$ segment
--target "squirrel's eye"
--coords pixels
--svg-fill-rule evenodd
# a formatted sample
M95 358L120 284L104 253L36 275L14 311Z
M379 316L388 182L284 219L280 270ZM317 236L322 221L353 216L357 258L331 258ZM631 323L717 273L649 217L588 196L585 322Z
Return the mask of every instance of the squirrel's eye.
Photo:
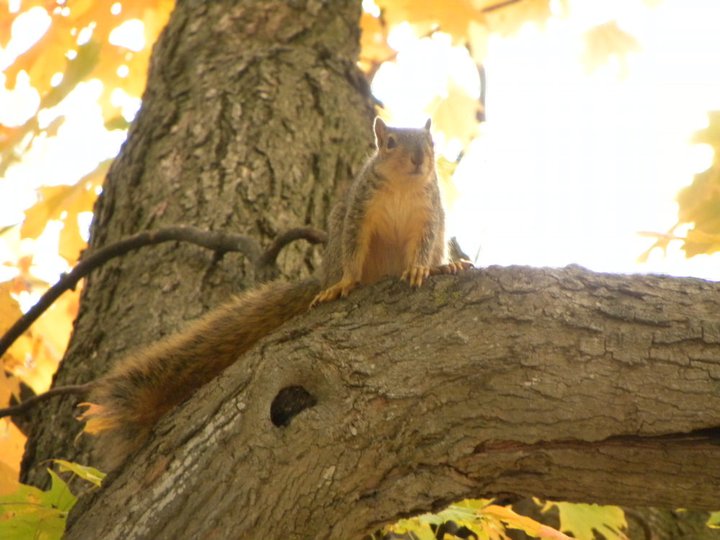
M389 136L387 140L386 146L388 149L392 149L396 147L397 146L397 142L395 138L391 136Z

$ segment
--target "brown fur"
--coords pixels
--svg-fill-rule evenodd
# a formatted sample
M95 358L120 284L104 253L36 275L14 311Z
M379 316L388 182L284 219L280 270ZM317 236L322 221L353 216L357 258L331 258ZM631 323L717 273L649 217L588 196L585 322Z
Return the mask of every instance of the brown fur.
M89 397L90 402L101 406L100 420L107 423L108 429L99 432L96 447L98 456L106 468L114 468L146 441L153 427L164 414L185 400L198 388L216 376L261 338L271 332L287 320L306 311L315 294L320 290L319 280L310 279L296 284L274 282L240 295L194 322L183 331L129 355L115 365L109 373L98 380Z
M344 296L358 284L370 284L386 276L399 276L418 287L430 273L454 273L467 267L464 262L442 265L444 254L444 213L441 205L428 122L424 129L389 128L378 118L375 124L377 149L330 216L328 243L320 279L310 279L297 284L271 283L237 297L207 314L180 333L127 356L97 383L88 400L97 406L84 416L98 427L100 453L106 466L114 467L145 442L158 419L187 398L198 388L216 376L259 340L289 319L307 310L309 306Z
M341 273L313 301L313 305L345 296L359 284L369 284L387 276L400 276L414 286L420 286L432 268L442 264L444 256L444 214L441 203L434 163L434 156L429 121L424 129L409 129L389 128L378 118L375 123L376 151L353 183L342 205L343 211L334 213L330 230L341 230L336 249L340 254Z

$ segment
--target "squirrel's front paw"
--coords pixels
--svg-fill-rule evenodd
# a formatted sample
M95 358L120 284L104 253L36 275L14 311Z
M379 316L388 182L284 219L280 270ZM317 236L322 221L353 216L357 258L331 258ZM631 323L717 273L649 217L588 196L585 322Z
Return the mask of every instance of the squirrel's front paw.
M329 287L317 294L311 303L310 308L314 307L321 303L332 301L340 297L346 297L355 286L355 283L341 280L334 285Z
M426 266L410 266L402 275L401 279L407 281L413 287L417 287L421 286L425 278L427 278L430 274L430 268Z

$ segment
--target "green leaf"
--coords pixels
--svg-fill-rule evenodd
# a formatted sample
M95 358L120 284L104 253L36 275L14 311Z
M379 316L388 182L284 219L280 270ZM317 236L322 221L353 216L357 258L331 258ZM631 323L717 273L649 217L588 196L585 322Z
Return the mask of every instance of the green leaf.
M47 492L43 492L43 496L45 504L50 507L55 508L64 512L68 512L74 506L77 501L77 497L74 496L70 490L66 482L50 469L47 469L51 477L51 488Z
M602 506L594 504L588 504L557 502L547 502L542 510L544 512L553 507L557 507L560 519L560 530L570 533L579 540L594 540L595 536L593 531L600 533L608 540L627 540L627 536L620 530L628 528L624 513L621 508L613 506Z
M86 466L60 459L54 459L53 462L58 465L60 472L71 472L82 479L91 483L99 487L106 475L106 474L90 466Z
M64 72L62 81L55 87L50 90L43 98L41 104L41 108L50 108L61 102L76 86L80 82L90 75L100 59L100 52L102 48L102 44L92 39L77 48L77 55L72 59L67 61L66 68Z
M108 131L117 130L125 130L129 129L130 123L122 116L116 116L105 122L104 126Z
M49 491L43 491L33 486L21 485L14 493L0 497L0 538L7 540L25 540L30 538L41 540L58 540L62 538L65 528L66 520L69 508L74 504L75 500L64 482L51 472L52 486Z
M718 512L712 512L710 515L708 520L706 524L709 528L720 529L720 511L716 511Z

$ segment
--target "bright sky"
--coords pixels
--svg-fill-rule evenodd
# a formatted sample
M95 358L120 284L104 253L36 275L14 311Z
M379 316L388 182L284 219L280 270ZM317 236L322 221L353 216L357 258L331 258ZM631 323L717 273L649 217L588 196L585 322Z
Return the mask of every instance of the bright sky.
M641 231L666 232L676 223L675 193L692 180L692 175L709 165L712 155L707 148L690 145L690 136L707 121L706 110L720 107L720 3L716 0L666 0L653 9L646 0L617 0L601 2L575 1L571 18L554 18L542 29L530 24L512 38L491 37L486 60L488 119L463 159L455 177L459 195L450 209L448 229L480 266L498 264L563 265L574 262L596 270L627 272L658 272L720 279L720 258L702 256L687 260L676 243L666 257L657 249L645 265L635 261L654 241L637 233ZM11 167L0 183L0 227L22 220L22 210L34 202L36 186L64 183L91 171L98 162L117 153L125 133L104 131L96 98L100 91L98 80L82 84L61 107L67 111L83 111L78 115L70 115L55 137L37 140L23 162ZM384 66L375 77L373 89L397 123L422 125L428 115L423 111L434 96L446 92L449 77L473 96L478 94L478 71L464 48L452 46L448 37L440 34L431 39L418 39L408 27L400 27L391 34L391 45L400 51L397 64ZM643 50L589 73L581 62L585 30L613 19L638 40ZM23 241L23 251L34 251L44 278L51 282L66 268L52 252L59 228L53 227L38 242ZM0 113L19 109L19 100L0 89ZM11 239L10 245L0 243L0 262L7 259L19 244ZM454 155L459 147L440 143L439 151ZM129 25L120 32L129 41L138 29ZM56 110L45 115L44 124L62 111ZM10 45L20 51L24 44L13 40ZM2 65L13 51L0 53Z
M676 241L666 255L655 249L646 265L636 260L655 240L638 235L639 231L666 232L677 222L676 193L711 163L712 150L689 143L692 133L707 124L706 110L720 109L720 3L715 0L667 0L654 9L639 0L573 3L577 8L569 19L552 19L544 30L529 24L513 38L491 37L486 62L488 119L454 175L460 194L450 213L449 228L470 256L478 255L478 265L517 264L560 266L574 262L599 271L626 272L657 272L720 279L720 257L701 256L686 260ZM391 44L400 50L397 66L380 69L372 89L399 123L423 125L427 100L423 89L445 85L437 76L461 65L468 78L453 72L461 84L477 81L476 70L463 48L452 48L448 40L419 38L400 28ZM617 59L590 74L582 63L584 31L612 19L618 14L617 24L637 39L643 50L628 57L626 67Z

